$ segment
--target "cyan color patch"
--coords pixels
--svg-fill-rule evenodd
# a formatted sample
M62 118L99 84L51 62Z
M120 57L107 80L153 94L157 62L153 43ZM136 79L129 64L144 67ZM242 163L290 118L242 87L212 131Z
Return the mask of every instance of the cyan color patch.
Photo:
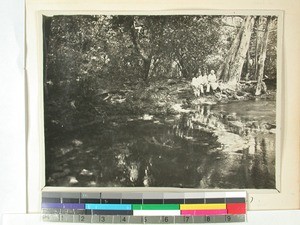
M85 204L85 209L98 210L130 210L132 209L132 205L130 204Z

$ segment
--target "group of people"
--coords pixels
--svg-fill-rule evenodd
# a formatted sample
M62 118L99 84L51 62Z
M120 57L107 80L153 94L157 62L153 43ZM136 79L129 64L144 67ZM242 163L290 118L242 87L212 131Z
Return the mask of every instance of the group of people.
M206 93L210 93L211 90L214 91L218 88L217 77L216 79L215 71L213 70L210 71L209 76L205 71L203 75L200 70L199 68L197 75L197 77L193 77L191 84L194 92L194 94L196 97L200 97L200 96L205 94Z

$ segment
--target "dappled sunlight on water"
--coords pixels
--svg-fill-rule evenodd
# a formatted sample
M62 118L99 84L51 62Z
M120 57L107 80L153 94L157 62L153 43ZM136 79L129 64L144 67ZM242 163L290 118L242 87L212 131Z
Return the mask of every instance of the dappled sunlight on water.
M150 114L136 119L126 117L122 119L118 118L118 122L111 121L115 126L94 126L86 130L70 134L67 139L47 150L49 156L47 164L47 185L54 186L98 186L155 187L215 188L275 188L275 111L275 102L262 101L235 102L222 105L204 105L185 110L185 112L165 118L156 118Z

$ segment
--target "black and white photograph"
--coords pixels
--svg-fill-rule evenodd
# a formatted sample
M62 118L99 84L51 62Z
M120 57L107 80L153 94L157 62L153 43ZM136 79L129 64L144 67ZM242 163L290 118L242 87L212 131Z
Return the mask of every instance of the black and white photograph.
M278 143L278 110L281 75L280 66L281 62L279 41L279 15L261 12L252 14L227 13L216 15L205 14L131 15L102 14L96 15L43 15L43 110L45 161L45 186L66 187L160 187L214 189L276 189L278 168L276 164Z

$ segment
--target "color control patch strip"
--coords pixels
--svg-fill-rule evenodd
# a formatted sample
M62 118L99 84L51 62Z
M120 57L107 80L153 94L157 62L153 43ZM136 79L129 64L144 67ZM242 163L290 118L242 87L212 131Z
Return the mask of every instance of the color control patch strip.
M245 222L246 206L246 192L241 191L237 192L192 192L188 193L178 192L167 193L155 192L136 193L130 192L116 193L118 192L87 192L83 193L73 192L42 192L42 201L43 221L52 222L71 222L94 223L134 223L138 224L153 223L192 223Z

